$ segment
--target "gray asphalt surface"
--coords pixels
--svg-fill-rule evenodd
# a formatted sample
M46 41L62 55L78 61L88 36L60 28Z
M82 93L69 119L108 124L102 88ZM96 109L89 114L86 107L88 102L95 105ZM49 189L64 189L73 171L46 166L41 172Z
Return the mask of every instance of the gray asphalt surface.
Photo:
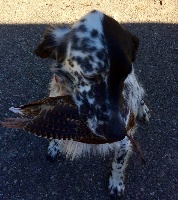
M126 171L126 183L125 200L174 200L178 199L178 149L177 121L178 105L177 96L178 86L177 76L178 54L178 26L171 24L145 24L138 24L123 24L140 38L140 46L137 59L135 66L137 74L147 93L146 100L152 112L152 118L149 125L140 125L135 138L146 160L146 165L141 164L140 160L137 154L133 153ZM112 156L109 156L104 159L100 158L85 158L72 162L61 157L55 162L51 162L46 159L46 152L48 144L47 140L14 130L0 128L0 199L5 200L95 200L110 200L107 188L109 174L112 160ZM42 98L48 95L48 83L51 77L49 69L51 61L35 57L33 50L40 40L42 34L46 26L38 24L32 25L0 25L0 119L15 116L7 110L14 105L18 105Z

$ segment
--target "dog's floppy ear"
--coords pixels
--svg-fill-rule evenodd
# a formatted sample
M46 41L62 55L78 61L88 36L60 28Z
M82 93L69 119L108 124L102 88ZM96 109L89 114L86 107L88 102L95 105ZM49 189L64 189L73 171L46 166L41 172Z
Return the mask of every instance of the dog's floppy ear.
M38 56L42 58L46 58L51 56L52 53L56 47L56 42L51 29L48 29L44 32L42 40L35 50L34 49L34 53Z
M104 15L103 26L104 33L106 40L108 48L108 51L110 59L110 73L112 73L114 77L115 76L117 81L120 81L127 77L127 75L131 72L132 68L131 61L132 63L132 50L133 44L132 40L131 35L129 32L122 28L122 26L114 19L106 15Z
M66 49L65 38L70 29L70 27L66 26L60 26L56 28L49 28L44 32L43 37L41 42L34 51L34 53L38 56L42 58L48 58L48 57L56 60L61 61L64 57Z

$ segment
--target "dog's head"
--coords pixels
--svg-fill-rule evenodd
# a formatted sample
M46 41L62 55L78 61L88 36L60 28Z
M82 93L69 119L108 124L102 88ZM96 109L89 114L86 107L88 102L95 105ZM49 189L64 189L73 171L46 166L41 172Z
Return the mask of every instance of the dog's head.
M57 61L56 72L59 76L65 76L68 81L66 84L69 84L71 89L71 93L79 109L80 113L85 115L87 118L89 128L96 134L111 139L121 140L125 135L125 130L126 124L122 113L122 92L124 85L124 81L132 70L132 63L135 59L135 55L139 44L138 38L122 28L116 20L98 11L92 11L77 22L71 26L60 26L56 28L48 29L45 33L42 41L34 51L37 56L44 58L49 57Z

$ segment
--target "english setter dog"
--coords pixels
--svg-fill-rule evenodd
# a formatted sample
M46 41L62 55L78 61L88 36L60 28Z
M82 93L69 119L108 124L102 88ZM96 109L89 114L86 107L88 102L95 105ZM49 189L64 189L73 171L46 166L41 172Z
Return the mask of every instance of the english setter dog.
M109 179L109 186L110 194L119 197L123 196L124 188L124 169L128 159L129 150L132 145L128 136L135 132L136 122L136 118L140 120L148 122L150 117L149 110L143 100L144 91L138 82L135 75L133 63L135 59L137 50L139 45L139 39L121 26L117 21L99 11L94 10L83 17L73 25L64 25L47 29L41 42L34 51L36 55L42 58L51 58L55 60L55 65L52 69L55 74L50 84L50 97L56 97L60 96L71 95L80 113L86 116L86 124L93 134L107 140L104 142L82 142L73 140L55 139L51 140L48 149L48 154L51 158L55 158L59 153L63 153L68 157L74 158L91 153L104 155L110 151L114 151L114 157L112 165L111 175ZM11 108L12 111L16 112L15 108Z

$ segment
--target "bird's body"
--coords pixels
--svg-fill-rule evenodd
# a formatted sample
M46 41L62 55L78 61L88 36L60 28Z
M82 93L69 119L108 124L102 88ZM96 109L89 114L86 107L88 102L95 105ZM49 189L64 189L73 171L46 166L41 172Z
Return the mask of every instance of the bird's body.
M58 141L63 148L61 148L61 152L72 159L77 158L81 156L91 155L95 155L99 154L103 156L113 151L118 141L116 140L107 139L104 135L99 136L92 132L88 127L87 121L87 117L81 114L73 99L70 95L66 95L66 90L61 91L61 86L61 83L57 80L60 78L54 75L52 80L53 86L51 89L50 97L45 98L37 101L32 102L19 106L15 107L11 107L9 110L21 116L17 118L8 118L1 122L0 121L0 125L9 128L22 129L27 132L36 136L51 139ZM135 118L134 114L131 110L126 122L126 135L130 135L135 132ZM61 92L65 95L60 97Z
M56 139L71 140L84 143L94 144L111 143L116 141L107 139L103 136L97 136L89 129L87 125L86 116L79 113L78 109L70 95L64 96L50 97L46 98L17 107L11 107L10 110L15 113L19 114L23 116L22 118L14 118L7 119L3 122L1 122L1 125L12 128L22 129L37 136L46 138L51 139Z

